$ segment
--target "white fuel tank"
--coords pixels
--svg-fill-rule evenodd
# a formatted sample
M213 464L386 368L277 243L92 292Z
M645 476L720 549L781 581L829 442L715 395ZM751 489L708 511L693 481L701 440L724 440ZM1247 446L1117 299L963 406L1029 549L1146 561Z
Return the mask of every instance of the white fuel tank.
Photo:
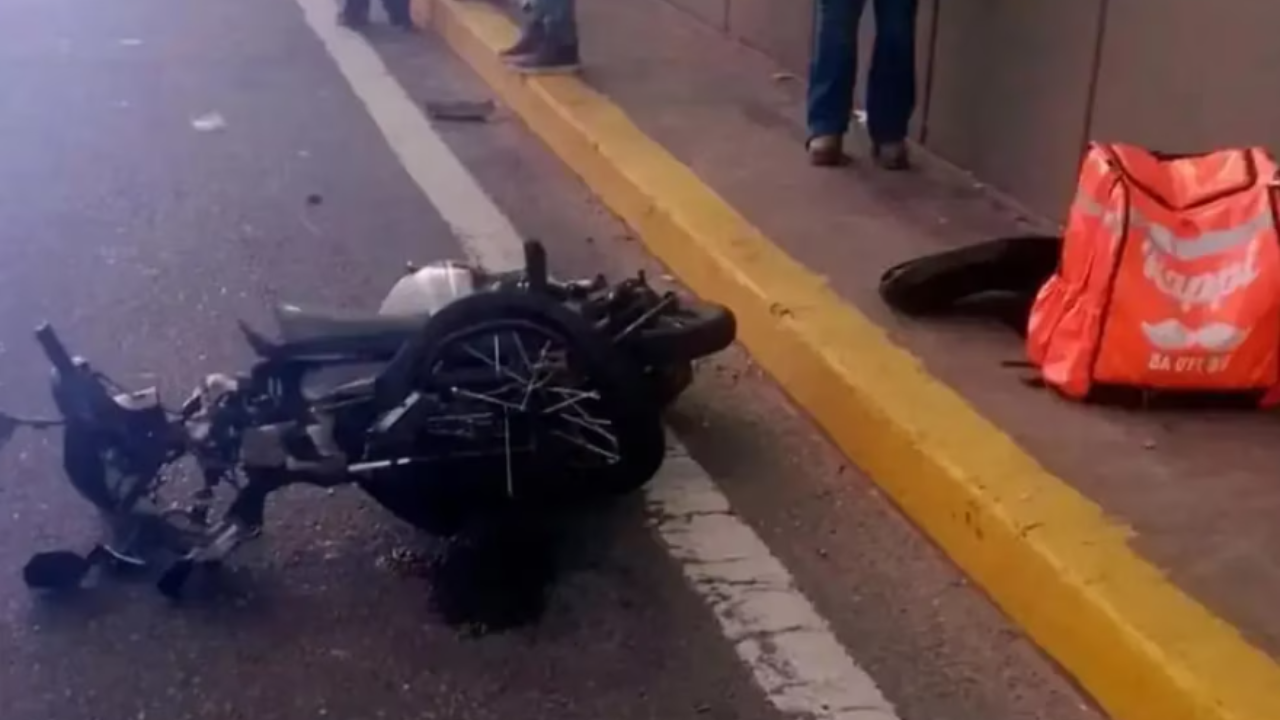
M379 314L389 316L420 315L424 313L434 314L448 304L460 298L473 294L476 290L476 271L466 264L454 261L437 261L424 266L401 277L391 289L379 308Z

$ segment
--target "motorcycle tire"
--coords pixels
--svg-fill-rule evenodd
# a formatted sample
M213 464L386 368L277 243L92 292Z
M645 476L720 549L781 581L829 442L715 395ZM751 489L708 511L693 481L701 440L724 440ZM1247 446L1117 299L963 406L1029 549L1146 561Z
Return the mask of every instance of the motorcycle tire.
M636 355L644 363L656 365L679 365L718 353L731 345L736 339L736 319L730 310L722 305L682 298L676 310L658 315L651 326L637 330L634 335L623 340L623 346Z
M693 367L691 361L657 366L651 366L646 374L650 384L650 392L658 406L664 410L675 402L692 383L694 375Z
M534 502L560 502L618 496L639 488L656 474L665 457L665 435L659 407L645 392L641 371L612 342L575 313L545 296L519 291L493 291L460 298L435 314L378 379L376 391L380 407L393 408L423 383L422 371L433 365L436 348L446 345L450 339L490 324L516 322L539 327L560 338L599 393L617 439L623 461L605 469L593 470L575 481L546 486L525 498ZM440 484L428 481L409 482L404 472L370 476L359 481L363 491L396 516L432 534L447 534L465 524L469 512L486 509L468 492L441 491ZM489 495L482 498L493 503L510 500Z
M967 298L983 293L1004 293L1031 299L1057 268L1062 242L1060 237L1032 235L1002 238L920 257L895 265L884 272L879 283L879 293L886 304L905 315L920 317L945 313Z

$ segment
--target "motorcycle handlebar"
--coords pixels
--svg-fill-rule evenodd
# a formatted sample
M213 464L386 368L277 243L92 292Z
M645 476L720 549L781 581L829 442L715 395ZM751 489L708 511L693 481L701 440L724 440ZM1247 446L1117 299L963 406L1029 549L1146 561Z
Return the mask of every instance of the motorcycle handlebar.
M76 372L76 366L71 356L50 324L46 323L38 327L35 332L36 340L55 369L63 376L69 376Z
M54 384L55 401L64 417L93 422L111 424L118 420L119 407L97 377L85 365L77 363L52 327L46 323L38 327L35 332L36 339L56 372L57 378Z

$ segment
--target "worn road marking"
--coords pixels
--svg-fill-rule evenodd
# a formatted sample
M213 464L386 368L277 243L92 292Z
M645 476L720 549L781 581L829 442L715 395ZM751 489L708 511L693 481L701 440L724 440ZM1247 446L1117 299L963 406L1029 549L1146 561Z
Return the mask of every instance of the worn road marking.
M896 720L896 714L871 677L857 665L767 546L732 510L728 500L702 468L677 443L659 475L645 490L657 537L682 569L693 590L709 605L724 634L771 703L784 714L824 720ZM336 25L332 0L296 0L313 29L368 110L401 163L458 236L466 251L485 266L500 268L518 267L521 261L520 237L511 223L451 151L363 38Z
M513 269L522 266L523 256L517 233L510 222L452 152L365 39L336 24L337 4L331 0L296 0L311 28L323 44L356 95L362 102L401 164L450 227L468 255L485 267L496 270Z
M750 528L734 514L727 499L707 473L678 446L645 492L655 527L668 552L679 562L691 586L709 604L728 640L773 704L784 713L826 720L895 720L896 714L873 680L842 647L823 618L796 587L791 575Z

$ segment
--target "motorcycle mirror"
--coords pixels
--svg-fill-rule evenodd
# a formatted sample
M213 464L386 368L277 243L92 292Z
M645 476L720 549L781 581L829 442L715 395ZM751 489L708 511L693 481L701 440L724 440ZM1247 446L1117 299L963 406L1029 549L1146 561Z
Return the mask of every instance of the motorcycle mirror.
M79 586L94 564L88 559L74 552L64 550L38 553L30 557L23 570L23 578L28 587L34 589L56 591L73 589Z

